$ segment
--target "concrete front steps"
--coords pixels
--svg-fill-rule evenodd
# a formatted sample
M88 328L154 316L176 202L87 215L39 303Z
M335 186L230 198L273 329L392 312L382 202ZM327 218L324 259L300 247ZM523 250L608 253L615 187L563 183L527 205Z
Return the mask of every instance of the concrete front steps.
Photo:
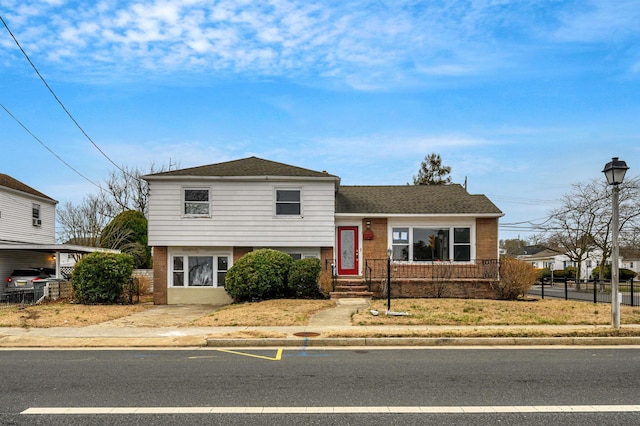
M371 298L373 295L373 293L369 291L368 286L363 283L363 281L343 280L338 279L334 291L329 294L332 299L345 298Z

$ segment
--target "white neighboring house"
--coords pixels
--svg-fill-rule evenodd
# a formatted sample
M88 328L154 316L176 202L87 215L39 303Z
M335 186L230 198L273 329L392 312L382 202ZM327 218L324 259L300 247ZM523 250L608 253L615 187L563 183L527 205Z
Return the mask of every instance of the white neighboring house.
M62 253L88 253L102 249L73 245L55 244L55 210L57 201L35 189L6 174L0 174L0 301L6 291L6 280L14 269L25 268L55 268L57 276L60 277L60 259Z
M567 254L560 251L550 249L546 249L533 255L524 255L518 256L518 258L531 264L534 268L539 269L551 268L555 271L563 270L569 267L578 267L577 262L571 260ZM581 262L581 267L580 276L583 280L591 277L593 269L599 265L602 257L601 250L597 249L590 252L587 258Z
M620 256L622 260L620 267L631 270L635 272L636 276L640 276L640 250L632 250L620 249Z
M518 256L518 258L527 262L537 269L543 269L547 268L555 270L563 270L567 267L572 266L576 266L575 262L571 261L567 255L558 251L550 249L546 249L532 255L524 255Z

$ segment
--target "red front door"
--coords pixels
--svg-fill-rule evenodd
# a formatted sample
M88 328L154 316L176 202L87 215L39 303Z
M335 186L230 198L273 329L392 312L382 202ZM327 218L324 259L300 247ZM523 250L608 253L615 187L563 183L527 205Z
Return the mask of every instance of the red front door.
M338 227L338 275L358 275L359 270L358 263L358 227Z

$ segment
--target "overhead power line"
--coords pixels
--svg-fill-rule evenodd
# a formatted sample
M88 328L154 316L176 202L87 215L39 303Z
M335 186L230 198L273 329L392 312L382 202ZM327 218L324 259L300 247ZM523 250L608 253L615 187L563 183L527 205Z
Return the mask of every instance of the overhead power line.
M42 141L14 115L2 104L0 102L0 107L2 107L10 117L14 120L30 135L39 143L53 155L64 164L77 174L92 184L101 189L100 185L91 180L68 163Z
M129 174L115 163L93 140L80 125L78 122L65 106L41 74L37 68L10 29L0 14L0 20L22 53L50 93L76 126L93 146L112 164L124 174ZM133 178L137 179L139 178L135 177Z

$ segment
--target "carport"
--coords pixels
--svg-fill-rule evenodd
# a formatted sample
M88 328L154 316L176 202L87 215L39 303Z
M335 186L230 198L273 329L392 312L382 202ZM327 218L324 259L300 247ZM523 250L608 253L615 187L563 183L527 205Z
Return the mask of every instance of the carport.
M2 281L0 284L0 300L6 292L5 278L9 276L14 269L38 266L55 268L56 274L56 278L63 278L60 259L62 253L68 253L82 255L100 251L101 252L120 253L120 250L108 249L102 248L68 244L36 244L2 243L0 246L0 278Z

